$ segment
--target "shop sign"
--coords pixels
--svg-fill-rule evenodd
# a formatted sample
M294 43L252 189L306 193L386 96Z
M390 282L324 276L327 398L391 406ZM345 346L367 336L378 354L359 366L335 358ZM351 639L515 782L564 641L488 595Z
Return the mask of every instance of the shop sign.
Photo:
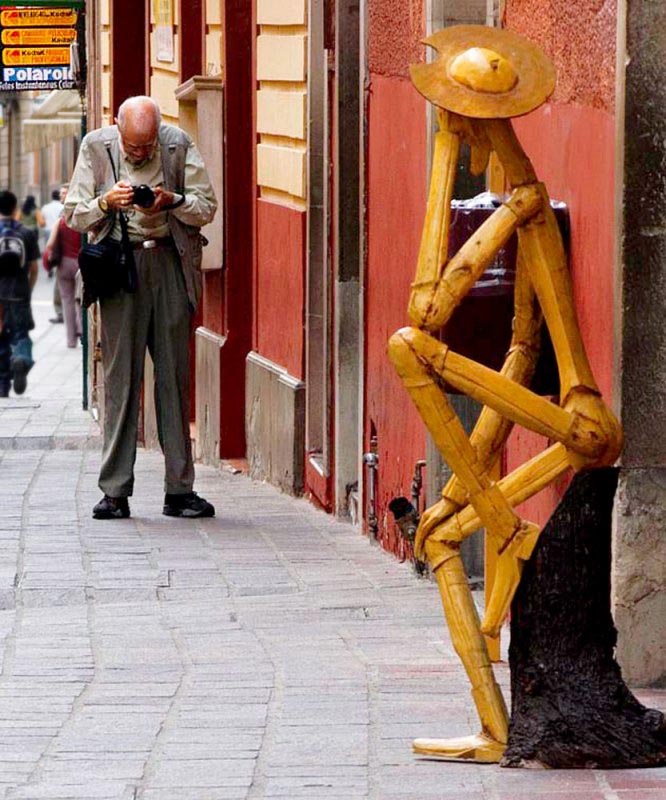
M51 47L33 48L9 48L5 47L2 52L2 60L3 66L27 65L29 66L48 65L69 65L70 61L70 53L69 48L55 48Z
M76 39L76 30L73 28L4 28L0 35L0 44L7 45L15 47L19 46L58 45L68 45Z
M39 8L35 9L6 9L0 12L0 27L46 27L68 25L75 25L77 20L77 12L69 8Z
M71 46L76 44L78 12L71 8L9 8L0 6L0 83L0 91L17 91L63 89L77 88L71 68Z

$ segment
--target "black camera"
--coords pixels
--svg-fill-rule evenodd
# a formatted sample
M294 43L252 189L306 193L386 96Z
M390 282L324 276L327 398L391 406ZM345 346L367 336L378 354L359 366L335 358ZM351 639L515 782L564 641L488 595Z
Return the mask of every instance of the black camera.
M151 187L145 184L140 184L142 185L133 186L133 203L143 208L149 208L155 203L155 194Z

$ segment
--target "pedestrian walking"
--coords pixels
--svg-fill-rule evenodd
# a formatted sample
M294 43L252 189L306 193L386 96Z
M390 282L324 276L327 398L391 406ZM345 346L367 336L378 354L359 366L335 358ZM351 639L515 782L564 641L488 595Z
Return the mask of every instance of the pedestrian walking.
M63 198L63 192L66 192L66 184L57 189L52 191L50 201L42 206L41 211L44 221L43 238L45 250L53 229L61 218L64 209ZM53 300L54 310L54 316L48 320L52 323L64 323L63 309L58 280L54 282ZM55 269L47 267L49 278L55 277Z
M17 197L11 191L0 191L0 397L8 397L11 384L17 396L23 394L27 386L27 375L34 363L32 357L32 342L28 333L34 326L30 302L32 289L37 279L39 250L36 231L29 229L15 219L17 206Z
M81 314L81 307L76 301L76 279L79 268L78 257L81 246L81 235L67 225L62 215L53 228L46 246L45 255L49 268L56 271L56 278L62 305L67 345L70 349L76 347L82 333ZM60 195L64 201L67 194L67 187L62 187Z
M103 242L108 235L119 244L122 240L121 214L132 246L138 282L135 291L122 289L100 300L102 358L105 377L104 442L99 484L104 496L92 511L96 519L127 518L130 514L128 499L133 493L140 396L146 347L154 360L158 435L165 458L165 495L163 513L168 516L207 517L215 515L213 506L193 491L194 473L189 427L189 342L193 314L200 299L202 279L200 271L203 239L199 228L213 219L217 204L203 160L189 136L177 127L162 123L159 106L148 96L129 97L119 108L116 124L93 131L84 137L65 203L66 223L79 232L87 232L91 243Z
M41 214L44 221L44 226L43 233L45 243L49 238L52 230L60 218L64 209L64 205L61 201L61 188L51 191L51 200L41 207Z
M36 204L34 195L27 195L24 202L21 207L19 212L17 218L25 227L35 231L38 236L41 229L45 227L45 220Z

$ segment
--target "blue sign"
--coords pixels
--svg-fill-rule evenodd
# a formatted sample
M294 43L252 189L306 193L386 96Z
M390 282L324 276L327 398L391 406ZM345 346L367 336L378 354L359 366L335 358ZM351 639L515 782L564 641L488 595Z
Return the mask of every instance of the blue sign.
M70 66L15 66L2 68L0 84L0 91L44 90L61 89L73 89L77 87Z

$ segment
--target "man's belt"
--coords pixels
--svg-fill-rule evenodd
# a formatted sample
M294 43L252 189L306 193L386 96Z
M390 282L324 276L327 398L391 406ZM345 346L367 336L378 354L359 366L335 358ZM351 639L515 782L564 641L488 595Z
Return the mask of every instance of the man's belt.
M133 249L138 250L144 249L148 250L156 248L173 247L175 242L171 236L161 237L132 242Z

